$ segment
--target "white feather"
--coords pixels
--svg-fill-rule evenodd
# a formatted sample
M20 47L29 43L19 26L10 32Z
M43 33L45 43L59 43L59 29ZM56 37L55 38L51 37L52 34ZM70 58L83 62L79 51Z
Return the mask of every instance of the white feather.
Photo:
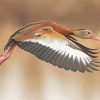
M68 42L66 40L51 38L41 38L41 37L37 39L33 39L25 40L26 41L30 41L36 43L37 42L42 45L47 47L51 47L50 48L57 51L62 54L65 54L66 57L69 53L69 58L73 56L74 61L77 56L78 61L80 62L80 58L82 60L85 65L86 65L86 62L89 63L91 62L91 58L86 54L83 52L79 50L71 48L72 47L68 46Z

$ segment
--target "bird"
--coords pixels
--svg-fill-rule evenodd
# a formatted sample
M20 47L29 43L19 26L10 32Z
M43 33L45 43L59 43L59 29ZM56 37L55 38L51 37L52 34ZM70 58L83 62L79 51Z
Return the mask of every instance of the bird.
M89 48L86 46L80 43L76 37L86 40L90 39L93 40L100 42L100 37L97 37L91 30L85 29L75 29L75 30L67 28L66 27L59 24L54 21L50 20L46 20L44 21L37 22L33 22L31 23L26 25L15 32L9 38L7 43L4 48L4 53L1 55L0 60L0 65L8 59L9 59L12 53L16 46L34 55L40 59L55 66L58 66L59 68L63 68L66 70L70 70L74 72L80 72L84 73L85 72L89 72L98 71L99 69L95 67L99 67L100 66L100 62L97 55L99 52L97 48Z

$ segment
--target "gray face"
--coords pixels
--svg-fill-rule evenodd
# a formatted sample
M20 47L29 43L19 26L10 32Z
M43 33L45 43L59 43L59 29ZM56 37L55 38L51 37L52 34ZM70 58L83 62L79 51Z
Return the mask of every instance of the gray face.
M75 30L74 33L75 36L85 39L88 39L92 37L93 33L91 30L83 29L78 29L80 30Z

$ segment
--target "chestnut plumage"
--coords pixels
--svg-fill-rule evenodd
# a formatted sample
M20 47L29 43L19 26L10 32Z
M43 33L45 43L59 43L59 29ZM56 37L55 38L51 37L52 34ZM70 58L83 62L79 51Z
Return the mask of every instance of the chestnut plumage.
M100 41L100 38L94 35L92 31L85 29L71 30L60 25L53 21L45 21L37 23L32 23L28 25L27 25L21 29L20 29L10 36L9 40L4 49L5 51L3 55L1 56L0 60L0 64L4 62L5 60L9 58L13 50L16 46L18 46L22 49L36 56L40 59L47 62L59 67L59 68L63 68L67 70L71 70L75 72L77 71L84 72L92 72L93 70L97 71L99 69L95 68L100 65L99 62L100 64L99 60L96 59L99 58L95 55L99 52L98 51L97 49L92 49L85 46L78 42L78 40L73 37L73 35L80 38L85 39L94 39L98 41Z

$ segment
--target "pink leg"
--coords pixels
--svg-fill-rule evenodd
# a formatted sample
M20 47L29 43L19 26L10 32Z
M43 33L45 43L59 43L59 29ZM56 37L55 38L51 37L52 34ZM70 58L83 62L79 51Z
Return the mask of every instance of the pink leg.
M0 64L1 64L5 61L11 56L12 52L16 46L17 45L12 45L14 46L9 47L3 54L0 58Z

